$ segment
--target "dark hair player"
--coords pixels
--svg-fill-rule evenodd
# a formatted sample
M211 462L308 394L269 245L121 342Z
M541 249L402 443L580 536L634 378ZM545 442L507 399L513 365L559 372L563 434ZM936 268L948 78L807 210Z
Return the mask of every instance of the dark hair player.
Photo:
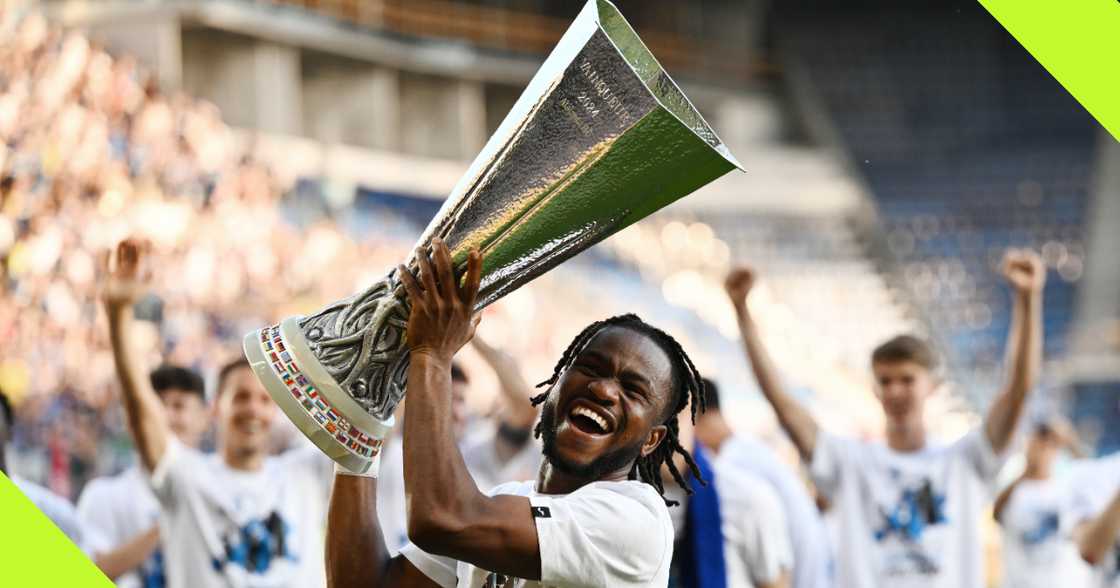
M331 499L327 538L327 577L330 586L563 586L639 586L667 584L674 534L658 474L662 463L672 468L673 453L688 454L677 442L677 414L691 401L694 408L702 402L702 385L693 364L674 339L630 314L594 323L581 332L564 353L544 393L533 400L544 407L536 432L544 439L545 460L536 481L502 484L487 495L476 486L466 469L455 442L451 416L451 357L472 337L479 318L472 310L479 289L482 260L477 252L471 253L462 287L457 287L447 246L436 239L431 253L420 251L418 279L402 267L398 268L412 305L408 328L410 359L404 429L405 484L408 497L408 529L411 542L396 558L388 559L376 514L377 485L374 478L339 471Z

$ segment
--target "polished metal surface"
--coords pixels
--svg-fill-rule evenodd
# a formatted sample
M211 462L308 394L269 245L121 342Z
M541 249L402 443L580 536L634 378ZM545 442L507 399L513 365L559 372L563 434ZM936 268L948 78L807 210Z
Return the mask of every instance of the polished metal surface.
M479 248L485 256L478 308L482 308L612 234L738 167L738 163L609 1L590 0L418 241L417 247L425 247L438 235L449 245L456 268L462 270L470 249ZM371 416L386 421L403 396L408 360L405 343L408 308L395 271L365 291L300 320L299 329L316 361L338 385ZM405 264L414 270L414 258Z

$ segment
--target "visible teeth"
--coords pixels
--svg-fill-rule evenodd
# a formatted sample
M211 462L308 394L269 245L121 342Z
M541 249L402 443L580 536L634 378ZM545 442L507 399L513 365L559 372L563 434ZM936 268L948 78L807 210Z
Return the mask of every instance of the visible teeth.
M607 429L607 422L603 417L584 407L578 407L573 410L571 414L589 418L599 426L601 430L605 432Z

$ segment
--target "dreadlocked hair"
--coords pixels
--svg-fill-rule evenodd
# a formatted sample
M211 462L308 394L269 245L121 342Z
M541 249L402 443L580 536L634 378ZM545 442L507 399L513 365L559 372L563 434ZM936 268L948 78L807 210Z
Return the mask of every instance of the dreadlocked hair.
M608 327L626 328L650 338L665 352L671 361L672 384L670 410L663 423L667 429L666 437L650 454L638 458L629 474L629 479L643 481L650 484L664 497L664 488L660 472L662 465L666 466L676 483L689 495L693 493L688 483L673 461L673 456L678 453L683 457L691 473L702 485L706 485L692 456L680 444L677 414L691 403L691 419L694 424L698 408L702 412L706 407L701 376L690 358L679 343L667 333L645 322L635 314L628 313L592 323L579 333L569 345L556 365L551 377L535 387L551 387L573 363L586 344L597 334ZM545 402L550 391L545 391L531 399L532 405L537 406ZM535 437L540 438L546 424L541 420L534 430ZM667 506L677 506L679 502L665 499Z

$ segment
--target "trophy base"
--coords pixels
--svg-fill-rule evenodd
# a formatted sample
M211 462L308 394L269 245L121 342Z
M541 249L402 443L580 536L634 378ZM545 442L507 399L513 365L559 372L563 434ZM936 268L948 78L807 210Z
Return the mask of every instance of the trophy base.
M340 387L315 358L299 328L299 317L289 317L279 324L247 333L243 341L244 352L256 376L287 417L311 442L333 460L351 471L361 473L367 471L381 450L383 440L392 431L393 419L383 422L370 415Z

